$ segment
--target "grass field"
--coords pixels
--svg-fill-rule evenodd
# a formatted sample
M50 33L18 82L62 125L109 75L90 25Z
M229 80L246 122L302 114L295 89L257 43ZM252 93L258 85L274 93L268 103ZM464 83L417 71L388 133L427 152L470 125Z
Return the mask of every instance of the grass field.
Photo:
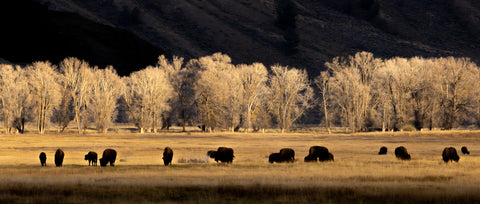
M446 203L480 203L480 132L476 131L335 134L299 133L280 134L276 133L257 134L249 133L174 133L142 134L121 132L117 133L79 135L74 133L61 134L53 133L42 135L28 133L23 135L0 135L0 203L141 203L164 202L201 203L336 203L402 203L423 202ZM96 151L100 156L105 148L115 148L118 153L116 167L90 167L83 157L89 151ZM307 154L308 148L314 145L326 146L335 156L335 162L317 163L304 163L303 159ZM232 165L217 164L206 157L206 152L220 146L232 147L235 152L235 158ZM268 155L287 146L295 150L297 162L288 164L268 164ZM446 164L440 159L443 147L454 146L460 154L460 147L466 145L472 154L466 156L462 155L459 162ZM412 161L401 161L396 159L393 152L394 147L405 145L412 157ZM163 167L162 155L165 146L171 147L174 152L173 165ZM56 148L62 148L65 153L64 166L60 168L55 167L53 158ZM43 150L47 155L47 167L41 167L38 156ZM384 156L376 155L381 146L389 147L388 154Z

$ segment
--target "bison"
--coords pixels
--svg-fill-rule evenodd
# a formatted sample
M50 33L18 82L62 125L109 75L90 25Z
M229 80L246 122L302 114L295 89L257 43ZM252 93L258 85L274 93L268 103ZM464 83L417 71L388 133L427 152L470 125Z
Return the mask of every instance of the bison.
M211 150L207 152L207 156L209 156L211 158L215 158L215 155L217 151L213 150Z
M408 154L407 150L404 146L400 146L395 149L395 154L398 159L405 160L410 160L411 158L410 154Z
M279 153L272 153L269 157L269 162L272 163L277 162L275 163L288 162L294 162L295 158L295 153L293 149L289 148L282 148Z
M308 162L313 161L317 161L317 157L319 162L320 160L321 162L326 161L334 161L334 159L333 154L330 153L326 147L320 146L311 146L309 150L309 155L306 156L304 161Z
M55 153L55 164L57 167L61 167L63 165L64 153L61 149L57 149Z
M470 153L467 148L468 147L464 146L461 148L462 153L465 154L470 154Z
M458 162L460 158L457 153L456 149L453 147L445 147L442 153L442 157L445 163L447 163L452 160Z
M307 155L304 159L304 162L316 162L317 161L317 157L313 155L309 155L311 154Z
M328 160L326 161L334 161L334 158L333 154L329 152L328 155Z
M87 153L89 154L86 154L84 159L87 160L88 160L89 163L89 167L91 163L92 166L97 166L97 160L98 156L96 152L91 151L89 152Z
M163 154L163 158L162 158L164 162L165 167L166 166L170 164L172 160L173 156L173 150L171 148L167 147L165 147Z
M269 159L269 163L273 163L275 162L279 163L281 162L281 158L280 153L272 153L271 155L270 153Z
M293 149L289 148L284 148L282 149L281 149L279 153L280 153L280 159L281 157L280 161L283 162L294 162L295 158L295 151Z
M383 146L382 146L379 151L378 154L381 155L386 155L388 150L387 147Z
M214 158L216 162L220 161L223 163L232 163L234 156L234 152L232 148L224 147L220 147L216 150L218 151L208 151L207 154L210 158Z
M101 157L100 162L101 166L106 166L109 162L110 164L110 166L114 166L117 154L117 152L113 149L105 149L103 153L102 158Z
M46 166L46 158L47 160L46 155L44 152L41 152L39 156L40 161L42 166Z

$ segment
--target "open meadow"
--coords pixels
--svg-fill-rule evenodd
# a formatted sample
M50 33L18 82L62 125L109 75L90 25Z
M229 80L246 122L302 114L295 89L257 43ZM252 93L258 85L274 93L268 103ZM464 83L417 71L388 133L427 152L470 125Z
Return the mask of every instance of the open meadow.
M164 202L201 203L337 203L400 203L423 202L446 203L480 203L480 131L457 131L343 134L307 133L204 133L198 132L178 133L139 134L119 131L105 134L48 133L44 135L32 134L0 135L0 203L141 203ZM89 167L83 156L89 151L96 151L100 156L105 148L114 148L118 153L115 167ZM303 159L307 154L309 147L315 145L326 146L334 156L336 161L321 163L304 163ZM215 150L220 146L232 147L235 152L234 164L219 164L205 155L208 150ZM277 152L286 146L295 150L296 162L285 164L268 164L269 153ZM458 163L444 163L441 158L443 147L454 146L461 157ZM412 161L403 161L395 159L394 148L403 144L412 156ZM163 166L162 153L166 145L174 150L173 165ZM65 152L64 167L54 167L54 151L59 147ZM41 167L38 156L43 150L47 155L47 167ZM388 154L383 156L377 155L380 146L388 146ZM460 147L466 145L472 154L465 156L461 154Z

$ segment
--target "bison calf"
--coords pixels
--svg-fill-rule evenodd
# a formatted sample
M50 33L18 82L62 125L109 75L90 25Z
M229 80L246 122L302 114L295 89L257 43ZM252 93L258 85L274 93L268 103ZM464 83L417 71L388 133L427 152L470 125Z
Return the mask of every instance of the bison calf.
M405 160L410 160L411 158L410 154L408 154L407 150L404 146L400 146L395 149L395 154L398 159Z
M96 152L91 151L89 152L87 153L89 154L86 154L84 159L87 160L88 160L89 164L89 167L91 163L92 166L97 166L97 162L98 156Z
M117 152L113 149L105 149L103 153L102 158L100 160L101 166L106 166L109 162L110 164L110 166L114 166L117 154Z
M167 147L165 147L163 154L163 158L162 158L164 162L165 167L166 166L170 164L172 160L173 156L173 150L171 148Z
M464 146L461 148L462 153L465 154L470 154L470 153L467 148L468 147Z
M46 155L44 152L41 152L39 156L40 161L42 166L46 166L46 158L47 160Z
M457 153L456 149L453 147L445 147L442 153L442 157L445 163L447 163L452 160L458 162L460 158Z
M57 149L55 153L55 164L57 167L61 167L63 165L64 153L61 149Z
M388 150L387 147L383 146L382 146L379 151L378 154L381 155L386 155Z
M220 161L223 163L232 163L234 157L234 153L232 148L224 147L220 147L216 150L218 151L208 151L207 154L210 158L214 158L216 162Z

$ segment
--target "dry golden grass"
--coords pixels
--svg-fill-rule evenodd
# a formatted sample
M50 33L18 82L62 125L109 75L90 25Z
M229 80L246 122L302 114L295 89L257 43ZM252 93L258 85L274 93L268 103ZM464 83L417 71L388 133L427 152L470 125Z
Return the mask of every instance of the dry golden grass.
M84 135L50 133L46 135L31 134L19 135L0 135L0 203L11 202L64 203L105 202L125 203L136 202L212 202L259 203L282 202L291 203L314 202L376 202L430 202L451 203L480 202L480 153L480 132L476 131L336 134L332 135L314 132L281 134L277 133L176 133L142 134L119 131L107 135L91 133ZM88 162L82 159L88 151L96 151L100 156L105 148L115 148L118 153L116 167L88 167ZM303 163L303 157L307 155L308 148L314 145L326 146L335 155L335 162L319 163ZM232 147L236 154L232 165L217 164L212 160L208 163L201 163L207 159L206 152L219 146ZM268 155L286 146L295 149L297 162L291 164L268 164ZM463 144L470 148L471 156L461 156L460 163L445 163L440 159L443 147L454 146L458 152ZM411 161L398 161L393 154L394 148L401 145L405 146L413 157ZM165 145L174 149L173 165L165 167L161 158ZM64 167L54 168L54 151L60 147L65 151ZM43 150L47 155L47 167L41 167L38 156ZM390 150L386 156L377 155L379 148L384 145Z

